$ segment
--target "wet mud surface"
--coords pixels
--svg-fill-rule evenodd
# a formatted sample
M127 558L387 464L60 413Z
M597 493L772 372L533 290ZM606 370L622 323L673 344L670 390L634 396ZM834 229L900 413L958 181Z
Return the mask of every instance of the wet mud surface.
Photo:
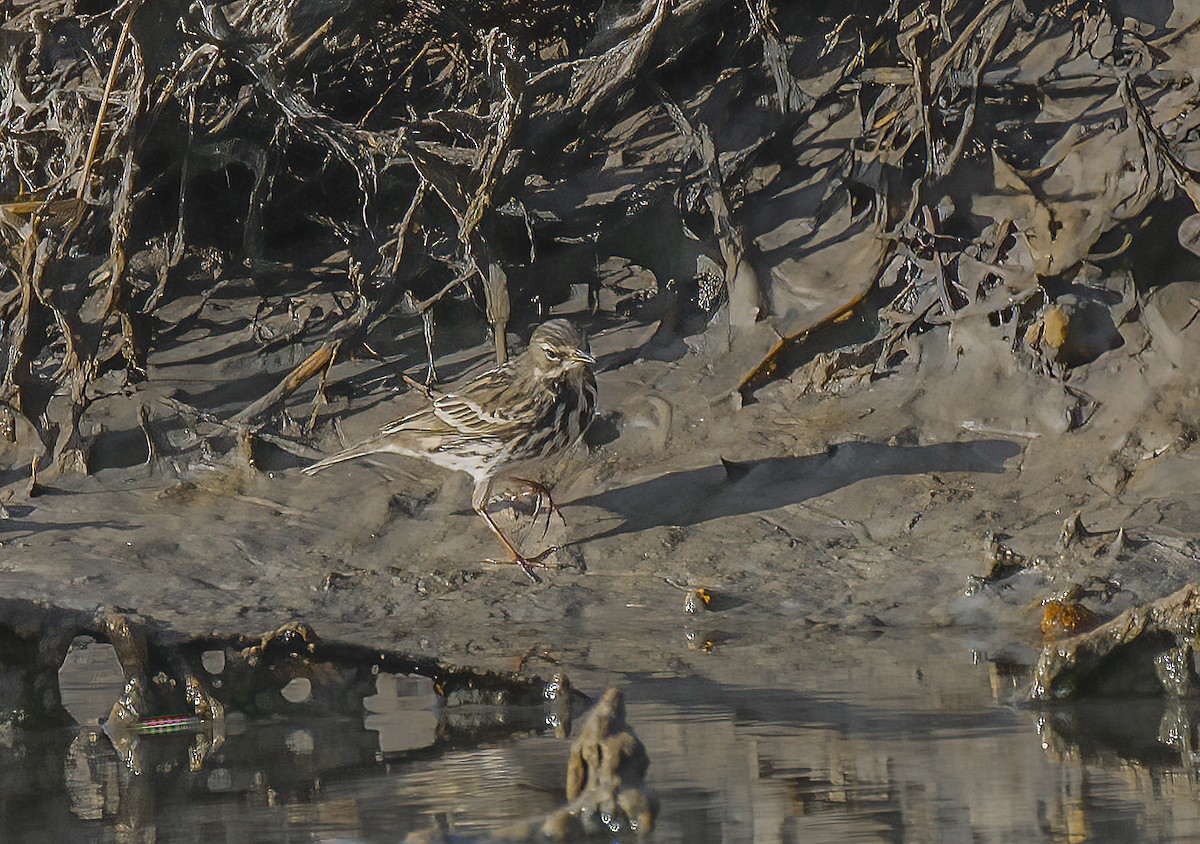
M835 397L798 396L787 380L770 385L739 410L727 396L706 397L703 355L654 360L654 339L637 346L638 359L599 374L606 416L597 426L599 443L577 449L559 467L555 496L567 523L497 504L529 549L562 543L542 584L530 584L517 567L486 562L498 550L468 506L469 492L460 478L403 458L364 459L310 479L298 473L304 459L263 447L256 466L180 465L169 460L43 481L37 496L14 495L5 505L2 578L7 594L85 611L108 608L139 612L184 634L212 631L254 634L300 620L332 639L489 668L655 671L678 660L699 665L753 644L760 662L832 631L894 636L950 627L1013 647L1032 647L1041 637L1034 605L1049 595L1082 589L1093 610L1110 615L1183 586L1197 554L1191 536L1197 466L1190 433L1197 397L1186 373L1150 350L1120 353L1073 382L1102 408L1082 430L1064 431L1070 395L1024 371L1009 355L954 359L937 333L922 338L925 355L917 366ZM417 397L400 395L347 417L343 436L352 440L402 412ZM686 649L685 632L720 631L723 644L710 654ZM684 612L686 591L707 588L717 599L701 613ZM1063 544L1063 524L1077 514L1086 537ZM997 577L997 547L1017 560ZM127 462L145 459L145 445L126 450Z
M73 394L43 389L47 420L15 416L3 451L2 594L84 611L136 612L181 634L256 635L299 620L333 640L490 669L614 673L709 669L748 654L761 666L827 635L911 637L947 629L1034 661L1048 598L1105 618L1181 588L1194 564L1197 389L1190 371L1200 349L1191 172L1192 56L1200 49L1188 3L1105 12L1073 7L1013 15L989 3L941 34L932 81L944 87L940 130L900 70L923 67L902 44L869 67L811 65L795 111L754 60L697 89L692 78L678 107L632 97L593 142L615 153L590 159L585 173L552 181L531 172L522 194L548 248L510 273L549 284L537 306L578 319L595 338L603 415L582 447L552 470L565 521L531 519L518 502L495 507L530 553L559 544L544 582L530 585L517 568L485 562L498 552L469 509L465 484L418 462L372 458L306 479L302 466L374 431L420 402L399 376L425 364L425 326L411 314L381 312L344 355L329 355L320 386L301 379L259 420L257 406L311 359L321 327L353 320L338 286L361 281L351 251L292 243L256 275L196 247L168 294L154 284L153 336L138 375L98 369ZM495 347L466 298L438 312L438 379L448 385L489 365ZM623 202L616 223L582 246L576 226L631 185L647 186L646 203ZM710 213L711 242L696 240L694 210L651 201L673 183ZM692 289L720 256L729 299ZM516 350L534 319L518 306L508 327ZM29 484L31 462L89 469L89 474L51 471ZM934 38L929 21L913 13L905 38ZM682 609L696 588L715 596L702 613ZM753 275L764 298L761 312L740 299ZM829 37L854 57L848 19ZM49 462L45 426L65 413ZM1080 541L1062 541L1065 521L1081 525ZM795 45L822 52L810 26ZM69 370L39 362L36 381ZM927 161L908 155L920 136Z

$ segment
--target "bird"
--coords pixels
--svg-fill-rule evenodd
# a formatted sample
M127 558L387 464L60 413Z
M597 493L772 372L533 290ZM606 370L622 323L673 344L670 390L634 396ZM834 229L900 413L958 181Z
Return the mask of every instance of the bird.
M597 388L588 336L569 320L557 318L536 326L525 351L452 392L424 388L428 406L383 426L373 437L302 469L309 476L338 463L367 455L389 453L424 459L440 467L469 473L474 483L471 504L516 563L536 583L539 579L533 570L553 548L535 557L524 557L486 510L495 476L527 461L549 457L580 441L596 414ZM558 511L544 486L516 477L549 500L552 513Z

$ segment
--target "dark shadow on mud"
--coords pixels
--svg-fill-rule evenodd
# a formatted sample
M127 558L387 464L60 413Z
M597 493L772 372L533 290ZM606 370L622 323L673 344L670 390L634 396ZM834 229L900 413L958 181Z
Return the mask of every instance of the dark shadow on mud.
M770 458L734 464L726 463L672 473L577 500L572 503L603 508L624 520L620 524L592 535L589 539L641 531L654 527L670 525L687 526L729 516L776 509L818 497L866 479L883 476L945 472L1003 473L1006 461L1021 452L1020 444L1005 440L982 440L909 447L867 443L845 443L818 455Z
M39 523L25 520L11 519L1 523L0 536L7 540L28 539L49 531L60 531L98 529L106 529L120 531L131 531L139 529L140 525L122 523L111 520L93 520L73 522L58 521L49 523Z

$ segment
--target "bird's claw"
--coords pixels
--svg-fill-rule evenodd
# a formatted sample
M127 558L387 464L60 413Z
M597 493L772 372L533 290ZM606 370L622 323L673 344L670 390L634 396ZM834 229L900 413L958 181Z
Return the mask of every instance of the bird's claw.
M524 478L515 477L512 479L528 486L528 492L534 496L534 515L539 514L544 511L546 515L543 527L542 538L544 539L549 532L552 516L557 516L566 527L566 520L561 510L554 501L549 488L540 482Z
M534 569L547 569L551 568L543 561L550 555L559 550L559 546L551 546L535 555L527 557L523 555L514 554L512 559L507 560L487 559L485 563L496 565L518 565L530 579L535 584L543 581Z

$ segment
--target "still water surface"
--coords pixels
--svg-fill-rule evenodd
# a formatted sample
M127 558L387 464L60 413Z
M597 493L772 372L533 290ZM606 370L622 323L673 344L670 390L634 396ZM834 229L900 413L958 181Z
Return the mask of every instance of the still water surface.
M755 663L745 653L712 654L711 670L635 677L583 671L582 689L596 695L608 681L625 685L630 723L648 748L650 779L663 806L651 842L821 842L1200 841L1200 800L1193 710L1152 701L1130 701L1038 711L1009 704L1021 682L1021 669L957 643L888 644L865 640L829 650L815 646ZM441 819L455 834L480 839L507 822L550 811L561 803L568 741L533 725L528 713L494 714L483 738L447 735L429 681L383 674L356 716L305 716L302 689L291 689L299 702L295 716L254 719L232 713L218 735L210 728L113 740L99 724L122 687L109 647L80 641L62 672L63 700L79 726L0 735L0 840L39 842L394 842Z

